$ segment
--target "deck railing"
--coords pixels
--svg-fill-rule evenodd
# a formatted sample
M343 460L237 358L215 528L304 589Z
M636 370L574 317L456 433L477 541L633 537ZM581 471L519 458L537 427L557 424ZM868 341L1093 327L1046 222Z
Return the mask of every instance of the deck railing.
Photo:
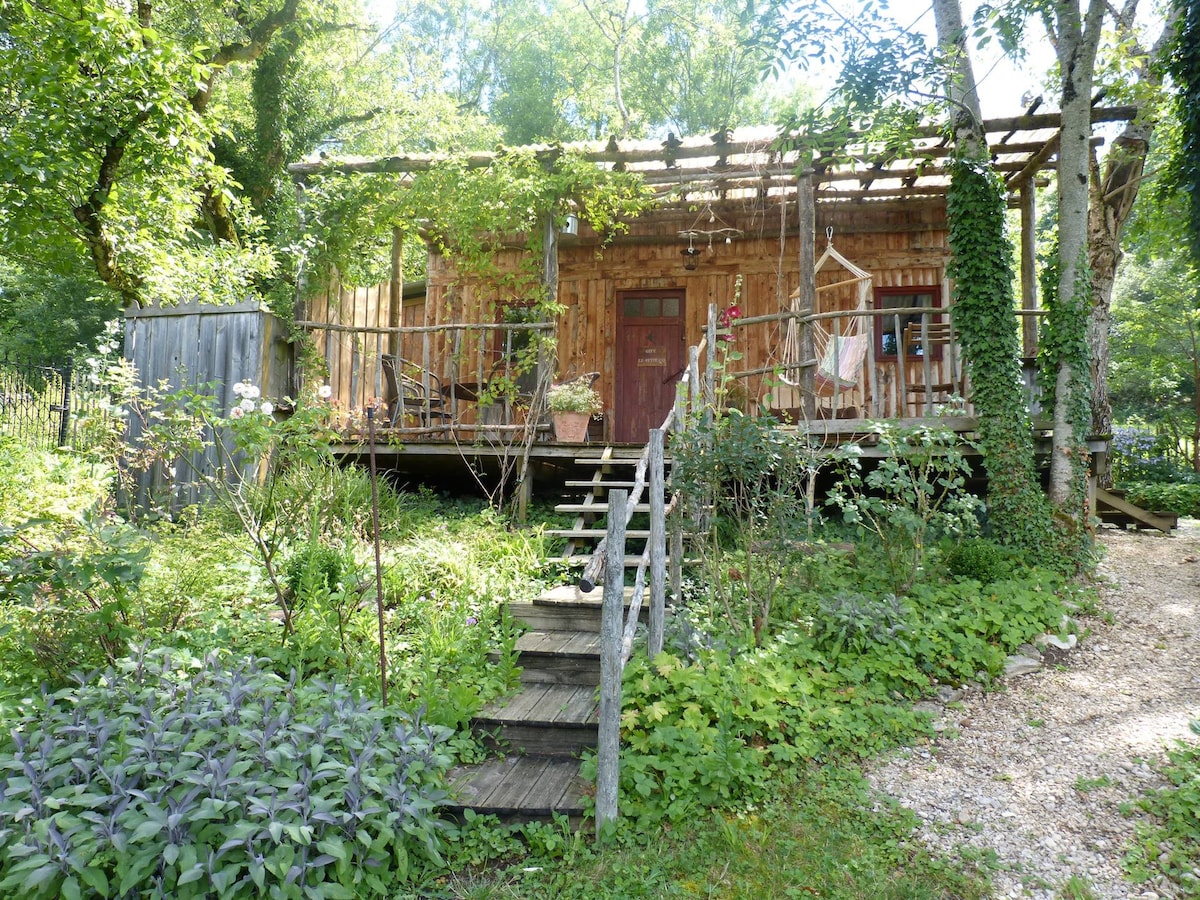
M953 321L954 305L943 307L917 307L841 310L804 315L792 310L735 320L729 324L735 334L760 325L774 329L767 337L757 336L756 345L767 347L765 365L726 371L726 375L741 383L751 409L771 408L793 423L832 418L876 419L938 416L951 408L969 416L973 409L969 378ZM825 378L825 391L818 384L821 375L841 374L843 342L833 340L825 357L819 347L813 358L785 359L782 350L789 321L798 329L820 329L830 335L865 335L865 352L853 386L847 386L842 378ZM1037 387L1027 372L1026 383L1031 411L1036 411ZM1045 309L1014 309L1017 319L1043 316ZM860 399L861 406L846 409L845 400ZM894 349L881 355L881 344ZM1026 357L1023 362L1027 369L1034 361ZM1029 348L1030 358L1037 349Z
M459 437L516 440L538 427L539 409L529 412L534 400L543 395L551 373L548 364L537 355L538 336L555 330L554 322L488 323L452 323L423 326L374 326L302 321L296 324L318 338L317 348L329 369L334 395L352 427L357 412L381 401L386 404L389 433L408 439L434 438L455 439ZM397 359L413 390L407 393L391 383L384 360Z

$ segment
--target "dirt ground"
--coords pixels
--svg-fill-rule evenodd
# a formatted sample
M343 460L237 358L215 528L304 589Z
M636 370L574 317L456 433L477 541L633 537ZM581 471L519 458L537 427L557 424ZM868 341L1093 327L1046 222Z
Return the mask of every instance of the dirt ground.
M923 838L937 850L953 853L960 849L992 863L997 896L1046 898L1087 896L1063 891L1086 885L1096 898L1172 898L1178 889L1164 880L1135 886L1123 878L1122 859L1137 820L1119 809L1123 802L1160 783L1153 766L1177 740L1191 738L1188 720L1200 718L1200 521L1183 520L1172 534L1102 527L1099 537L1107 552L1098 572L1103 617L1082 620L1087 631L1077 647L1038 672L1011 679L1000 693L971 692L945 710L947 735L931 746L910 749L884 762L871 776L875 785L918 813L924 821Z

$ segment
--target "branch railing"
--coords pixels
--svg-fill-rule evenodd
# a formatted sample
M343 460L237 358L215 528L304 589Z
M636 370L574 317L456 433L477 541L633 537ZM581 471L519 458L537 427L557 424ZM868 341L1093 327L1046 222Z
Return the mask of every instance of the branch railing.
M689 363L676 389L676 401L660 427L650 430L648 442L636 466L631 491L615 490L608 492L607 530L584 569L579 584L581 592L590 592L603 571L600 644L601 660L597 762L596 822L597 836L618 814L620 712L622 672L633 651L649 572L649 597L647 652L652 659L663 647L668 562L672 592L678 595L682 583L683 526L678 493L666 500L665 454L666 434L684 432L696 418L697 409L710 416L715 393L714 370L709 353L702 373L699 360L716 339L716 309L710 305L706 334L699 345L689 348ZM635 573L628 610L622 620L625 591L625 548L627 528L646 489L649 493L649 536Z
M352 325L314 321L298 321L297 326L310 333L324 335L323 353L331 375L335 397L348 410L365 407L374 398L405 405L391 432L407 437L450 436L462 433L519 434L529 429L531 423L514 420L515 395L520 391L516 376L544 380L536 344L557 329L554 322L485 323L450 323L420 326L386 326ZM412 366L422 390L420 403L390 395L382 360L390 354ZM484 407L494 407L497 414L480 415ZM498 378L496 370L503 361L506 371Z
M816 391L815 382L819 366L826 361L833 373L840 373L842 343L833 340L830 359L773 359L760 366L727 372L747 385L747 396L764 393L749 391L751 379L769 377L798 389L801 396L812 400L829 398L832 411L839 409L842 396L860 389L866 401L866 417L874 418L903 417L907 414L911 393L920 395L916 403L920 415L934 416L941 404L935 398L937 386L956 385L958 398L965 406L970 400L963 372L965 364L953 325L954 304L944 307L929 306L842 310L805 314L791 310L733 320L730 328L738 330L757 325L776 324L782 332L792 320L798 328L816 328L827 322L834 323L829 333L847 335L857 328L869 327L860 388L845 389L835 377L829 394ZM894 369L895 395L889 404L880 383L881 362ZM1044 316L1045 309L1020 309L1013 312L1018 319ZM909 364L919 366L919 377L910 381ZM894 350L881 357L878 348L886 342ZM871 326L878 320L884 321L884 332ZM782 338L765 344L783 346ZM928 350L941 346L941 355Z

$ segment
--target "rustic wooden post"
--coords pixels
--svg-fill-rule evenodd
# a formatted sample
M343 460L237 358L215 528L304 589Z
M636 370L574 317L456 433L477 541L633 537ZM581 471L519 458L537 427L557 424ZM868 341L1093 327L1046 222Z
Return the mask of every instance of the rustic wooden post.
M1036 204L1034 183L1031 175L1020 182L1019 197L1021 215L1020 266L1021 308L1030 310L1036 309L1038 305L1036 263ZM1033 316L1022 316L1023 356L1036 357L1038 341L1038 319Z
M600 637L600 669L596 812L596 835L600 837L606 824L616 820L619 779L619 753L621 698L621 624L624 593L624 570L627 494L625 490L612 490L607 497L609 505Z
M388 327L399 328L403 322L402 308L403 304L403 230L398 226L394 226L392 232L391 260L389 290ZM401 336L397 331L389 336L388 352L395 356L402 356Z
M932 362L928 339L928 314L922 314L920 330L921 340L923 372L925 387L925 405L924 416L933 416L933 406L932 391L933 379Z
M699 376L699 348L692 345L689 350L688 376L691 408L694 413L698 409L703 409L706 423L711 421L711 406L703 406L704 398Z
M671 513L670 524L670 584L673 598L678 602L681 594L682 586L682 567L684 550L683 529L683 515L678 507Z
M649 527L650 591L648 650L651 659L662 651L665 611L666 540L664 458L664 432L660 429L652 429L649 434L649 489L650 523Z
M864 326L860 322L860 327L867 327L869 336L867 348L868 386L870 397L869 404L863 404L869 407L871 417L876 418L880 416L881 403L878 394L875 347L875 340L876 318L868 317ZM872 297L870 306L874 308L874 301Z
M546 301L553 302L557 300L559 288L559 253L558 232L552 212L546 212L543 219L543 240L544 248L543 271L543 284ZM537 384L541 386L543 382L548 384L556 367L556 352L552 352L545 341L539 340ZM536 428L536 418L533 423Z
M711 424L715 411L716 398L715 383L717 327L717 321L715 304L709 303L706 326L705 371L703 379L703 393L705 404L705 424Z
M894 318L894 332L896 344L897 394L897 417L903 418L907 415L906 350L904 344L901 323L901 318L898 313Z
M815 357L812 316L815 310L815 204L812 180L812 169L807 169L798 177L799 239L799 265L798 310L800 314L800 359L805 362ZM813 366L804 366L800 375L802 415L809 421L815 419L816 412L814 374Z

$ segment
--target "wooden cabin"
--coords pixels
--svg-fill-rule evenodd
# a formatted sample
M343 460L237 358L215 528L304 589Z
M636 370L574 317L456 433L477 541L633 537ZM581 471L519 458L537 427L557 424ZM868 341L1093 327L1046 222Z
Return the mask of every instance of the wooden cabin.
M869 146L850 147L798 174L799 154L779 149L773 132L737 132L684 141L612 143L573 148L597 165L641 172L660 200L607 245L582 220L547 228L543 280L565 311L553 322L527 321L528 301L490 284L463 282L449 260L432 253L424 290L400 289L399 281L367 289L334 289L307 304L300 317L328 364L335 394L348 410L380 397L388 404L387 434L405 443L466 445L527 438L534 448L555 446L542 406L547 383L595 372L604 410L593 419L590 440L640 446L671 411L693 347L701 370L719 366L729 388L723 399L752 413L768 411L808 432L852 432L868 419L906 419L957 414L963 430L972 430L971 388L953 326L946 206L948 146L940 128L930 127L899 157ZM1018 244L1022 308L1013 312L1030 364L1036 353L1038 308L1033 256L1035 190L1055 163L1059 116L1029 113L985 123L996 169L1005 178L1021 222ZM293 165L295 179L330 170L360 173L418 171L430 163L424 156ZM535 334L553 334L553 353L542 350L522 369L514 364ZM1095 123L1127 120L1132 108L1095 109ZM515 266L522 251L513 248L499 264Z

